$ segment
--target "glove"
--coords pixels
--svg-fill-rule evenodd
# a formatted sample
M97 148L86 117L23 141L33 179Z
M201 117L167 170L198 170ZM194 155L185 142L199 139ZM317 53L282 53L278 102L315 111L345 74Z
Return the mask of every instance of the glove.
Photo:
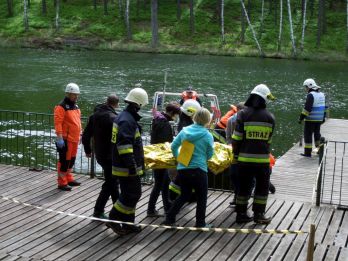
M63 139L59 139L56 141L56 145L58 149L61 149L65 147L65 143Z

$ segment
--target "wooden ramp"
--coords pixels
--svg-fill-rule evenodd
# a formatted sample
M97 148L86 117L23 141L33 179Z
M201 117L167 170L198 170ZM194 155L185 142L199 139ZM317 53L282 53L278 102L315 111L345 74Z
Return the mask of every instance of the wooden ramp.
M180 231L146 227L141 233L120 237L115 234L102 223L38 209L13 202L3 197L11 197L23 202L68 213L91 216L102 181L78 175L78 180L82 182L82 186L70 192L63 192L56 189L56 174L49 171L35 172L22 167L0 165L0 260L249 260L304 260L306 256L308 234L276 234L278 235ZM348 260L347 242L348 230L348 213L327 207L313 208L310 202L298 201L291 199L279 199L277 194L270 197L266 213L273 216L272 223L266 227L249 223L243 226L235 224L235 209L228 207L232 197L230 193L218 191L209 191L207 211L207 221L218 227L284 229L307 231L310 223L317 224L315 260ZM137 207L137 222L152 224L159 224L163 219L146 217L147 202L151 187L144 185L142 197ZM178 215L178 225L194 226L195 204L188 204ZM160 201L157 207L163 209Z

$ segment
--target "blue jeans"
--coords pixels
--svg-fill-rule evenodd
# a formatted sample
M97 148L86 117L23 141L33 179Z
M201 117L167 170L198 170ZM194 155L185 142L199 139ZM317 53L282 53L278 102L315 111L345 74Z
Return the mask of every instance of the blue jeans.
M194 189L197 197L196 220L196 227L203 227L206 225L205 221L205 217L207 201L208 185L207 172L206 172L199 168L194 169L190 169L178 170L178 178L181 183L181 193L179 197L175 200L166 217L165 223L170 224L175 223L176 217L182 207L191 197L192 189Z

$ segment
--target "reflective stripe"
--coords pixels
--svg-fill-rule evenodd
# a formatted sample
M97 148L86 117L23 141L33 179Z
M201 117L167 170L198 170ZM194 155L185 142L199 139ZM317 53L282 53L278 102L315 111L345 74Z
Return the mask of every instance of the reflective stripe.
M239 153L238 160L239 162L243 162L260 163L270 163L269 154L257 154L243 153Z
M325 96L323 93L319 92L313 92L315 91L311 92L311 93L314 99L312 109L308 116L306 117L305 121L317 122L321 122L324 118L324 114L326 109L325 102Z
M114 205L115 209L124 214L129 215L135 214L135 208L128 207L123 204L122 204L118 199Z
M249 204L248 203L249 198L247 197L237 196L236 199L236 204L241 205Z
M311 149L312 147L312 143L305 143L304 148L308 148Z
M130 176L134 176L135 175L131 175L129 174L129 170L128 168L124 168L112 166L112 174L116 176L126 177ZM137 171L136 175L140 175L139 176L143 174L143 172L142 167L139 167L136 169Z
M268 140L270 137L271 132L272 134L272 127L266 126L260 126L250 125L248 126L244 126L244 130L246 133L246 139L263 140Z
M116 143L117 140L118 126L116 123L113 123L112 134L111 142L114 143Z
M216 138L220 143L227 144L227 142L225 138L217 132L213 130L210 131L214 138Z
M237 140L242 140L243 136L243 133L239 132L235 130L233 133L232 138L232 139Z
M179 195L181 194L181 190L180 186L176 185L174 182L170 182L169 187L170 190Z
M269 197L265 197L257 196L255 195L254 197L254 201L253 202L257 204L266 205L267 203L267 198Z
M129 144L125 145L123 145L117 146L118 153L121 154L119 155L133 153L133 145Z
M141 135L139 129L137 129L135 133L135 138L141 137Z
M272 128L274 126L270 123L266 122L246 122L245 121L244 126L259 126L268 127Z
M303 109L301 113L306 116L310 115L309 114L309 112L307 110Z

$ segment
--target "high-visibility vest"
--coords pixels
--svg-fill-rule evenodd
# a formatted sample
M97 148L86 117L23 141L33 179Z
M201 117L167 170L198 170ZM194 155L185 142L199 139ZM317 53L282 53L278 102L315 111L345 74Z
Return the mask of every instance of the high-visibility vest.
M309 93L312 94L314 99L312 109L304 120L306 121L315 122L322 122L324 118L325 108L325 95L321 92L317 92L314 91Z

